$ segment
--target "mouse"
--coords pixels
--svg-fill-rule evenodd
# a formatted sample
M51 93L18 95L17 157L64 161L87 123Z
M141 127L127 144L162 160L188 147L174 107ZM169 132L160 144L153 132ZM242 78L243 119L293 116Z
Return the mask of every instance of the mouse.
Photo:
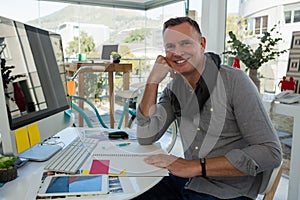
M109 133L108 135L109 139L128 139L128 135L125 131L119 130L121 131L114 131Z

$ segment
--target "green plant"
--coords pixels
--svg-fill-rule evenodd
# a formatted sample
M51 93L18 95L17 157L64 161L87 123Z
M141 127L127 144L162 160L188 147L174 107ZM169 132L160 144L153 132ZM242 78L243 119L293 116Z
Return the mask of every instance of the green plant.
M121 59L121 55L118 53L114 51L112 51L111 54L113 58L113 60L120 60Z
M6 169L10 167L13 167L15 162L17 158L13 156L1 156L0 159L0 168L2 169Z
M276 25L268 32L268 31L264 32L262 36L257 38L259 41L258 45L256 49L252 49L250 45L244 43L237 38L235 34L231 31L229 33L230 40L227 42L230 44L231 50L223 52L223 54L228 54L234 56L244 63L247 67L246 70L251 69L256 69L260 68L263 64L275 59L276 58L281 54L286 52L286 50L278 51L276 47L278 43L283 39L279 37L272 38L271 33L275 32Z
M16 157L12 156L0 156L0 182L3 183L13 180L16 178L17 178L17 167L15 166L15 162L17 159Z

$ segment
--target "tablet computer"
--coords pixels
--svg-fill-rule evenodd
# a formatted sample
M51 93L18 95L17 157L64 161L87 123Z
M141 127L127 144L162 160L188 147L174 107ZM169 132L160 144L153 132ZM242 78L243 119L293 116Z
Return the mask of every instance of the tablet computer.
M108 181L108 175L56 175L54 176L47 176L42 183L40 187L38 192L38 196L42 197L57 196L62 196L85 195L94 195L107 194L109 190Z

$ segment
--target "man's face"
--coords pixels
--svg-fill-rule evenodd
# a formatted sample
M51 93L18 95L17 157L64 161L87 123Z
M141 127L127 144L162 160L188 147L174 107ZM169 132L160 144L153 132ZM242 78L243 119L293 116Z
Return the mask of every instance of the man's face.
M165 49L166 53L166 57L172 62L172 66L175 70L183 75L187 75L196 71L194 70L199 70L204 57L205 42L205 38L201 37L199 33L187 22L179 25L173 26L166 29L163 36Z

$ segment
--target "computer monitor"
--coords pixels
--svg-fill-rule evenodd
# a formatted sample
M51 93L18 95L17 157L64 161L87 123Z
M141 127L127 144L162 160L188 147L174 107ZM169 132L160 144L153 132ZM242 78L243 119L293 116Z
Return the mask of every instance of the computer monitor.
M16 146L15 131L20 128L29 126L29 125L37 122L41 140L47 139L72 124L72 118L68 116L65 112L69 107L67 99L64 61L62 44L60 35L35 27L0 16L0 26L1 58L6 60L5 66L13 66L11 70L10 77L21 75L11 83L5 84L3 80L5 77L0 76L0 108L1 112L0 119L0 128L1 140L3 154L18 154Z
M118 45L103 45L102 48L101 60L110 60L110 58L111 52L116 51L114 52L118 52Z

